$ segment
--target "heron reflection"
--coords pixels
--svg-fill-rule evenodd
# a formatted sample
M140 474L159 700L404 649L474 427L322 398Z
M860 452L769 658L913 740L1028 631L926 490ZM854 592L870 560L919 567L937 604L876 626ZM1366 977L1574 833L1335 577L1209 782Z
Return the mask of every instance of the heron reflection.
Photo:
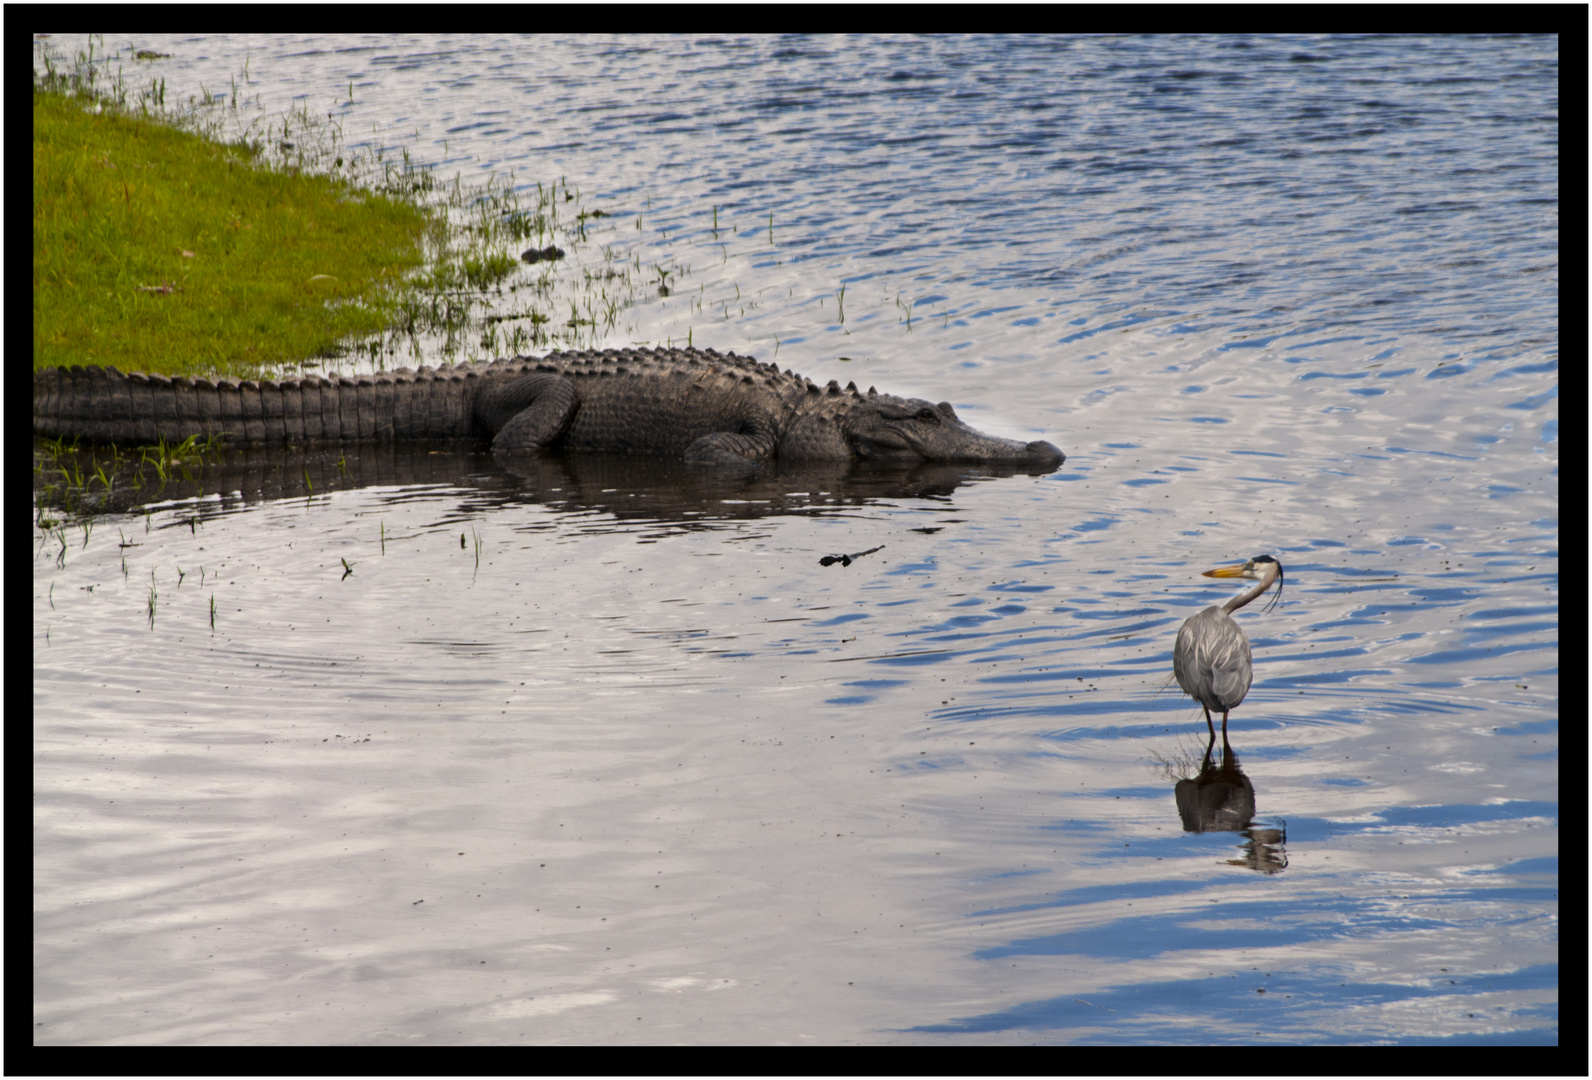
M1278 873L1287 866L1285 825L1280 821L1260 822L1255 820L1256 801L1253 784L1240 766L1224 731L1222 736L1223 751L1218 762L1213 760L1214 736L1209 740L1197 776L1177 780L1173 794L1185 832L1235 832L1244 838L1242 857L1226 860L1229 865L1244 866L1265 873Z

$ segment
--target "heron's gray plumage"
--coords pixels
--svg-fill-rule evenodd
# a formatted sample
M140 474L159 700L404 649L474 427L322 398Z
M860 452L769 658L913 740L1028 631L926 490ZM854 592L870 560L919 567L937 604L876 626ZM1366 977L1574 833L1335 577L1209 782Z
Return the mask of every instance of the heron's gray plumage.
M1251 650L1247 639L1230 615L1213 605L1187 620L1178 633L1174 651L1174 674L1180 687L1209 710L1228 712L1242 702L1252 682Z

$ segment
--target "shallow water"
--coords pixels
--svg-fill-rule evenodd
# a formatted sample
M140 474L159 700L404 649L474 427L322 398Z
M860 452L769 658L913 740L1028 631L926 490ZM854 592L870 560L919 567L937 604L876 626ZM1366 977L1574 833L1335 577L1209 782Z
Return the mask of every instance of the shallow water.
M630 308L623 343L682 339L954 405L977 428L1059 444L1069 460L1052 475L783 473L730 481L665 463L594 457L512 463L466 448L245 456L132 512L39 536L34 573L36 1042L1554 1043L1558 1038L1557 56L1553 39L580 40L147 37L108 45L171 52L164 76L213 88L248 63L265 108L355 94L344 123L419 141L448 167L569 181L616 216L590 247L679 268L678 288ZM1281 603L1239 613L1255 654L1255 684L1229 723L1232 756L1206 764L1203 716L1170 680L1172 639L1183 619L1232 592L1198 572L1267 551L1287 568Z

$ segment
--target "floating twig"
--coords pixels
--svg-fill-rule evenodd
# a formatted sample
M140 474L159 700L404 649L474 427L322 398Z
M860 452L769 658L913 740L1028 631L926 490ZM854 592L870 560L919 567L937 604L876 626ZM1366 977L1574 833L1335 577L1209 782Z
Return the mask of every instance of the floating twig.
M844 566L849 566L854 559L882 550L883 544L874 548L851 554L830 555L820 558L820 565L828 566L837 562Z

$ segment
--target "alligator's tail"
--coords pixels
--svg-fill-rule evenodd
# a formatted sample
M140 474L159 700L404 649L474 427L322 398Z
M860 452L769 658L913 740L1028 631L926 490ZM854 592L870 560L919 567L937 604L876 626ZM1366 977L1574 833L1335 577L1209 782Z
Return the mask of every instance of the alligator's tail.
M35 435L123 443L179 442L191 436L221 436L232 442L277 443L313 440L371 440L468 438L478 435L473 405L478 375L467 366L356 376L309 376L279 381L169 377L153 374L125 374L112 367L86 366L43 369L34 373L33 428Z

